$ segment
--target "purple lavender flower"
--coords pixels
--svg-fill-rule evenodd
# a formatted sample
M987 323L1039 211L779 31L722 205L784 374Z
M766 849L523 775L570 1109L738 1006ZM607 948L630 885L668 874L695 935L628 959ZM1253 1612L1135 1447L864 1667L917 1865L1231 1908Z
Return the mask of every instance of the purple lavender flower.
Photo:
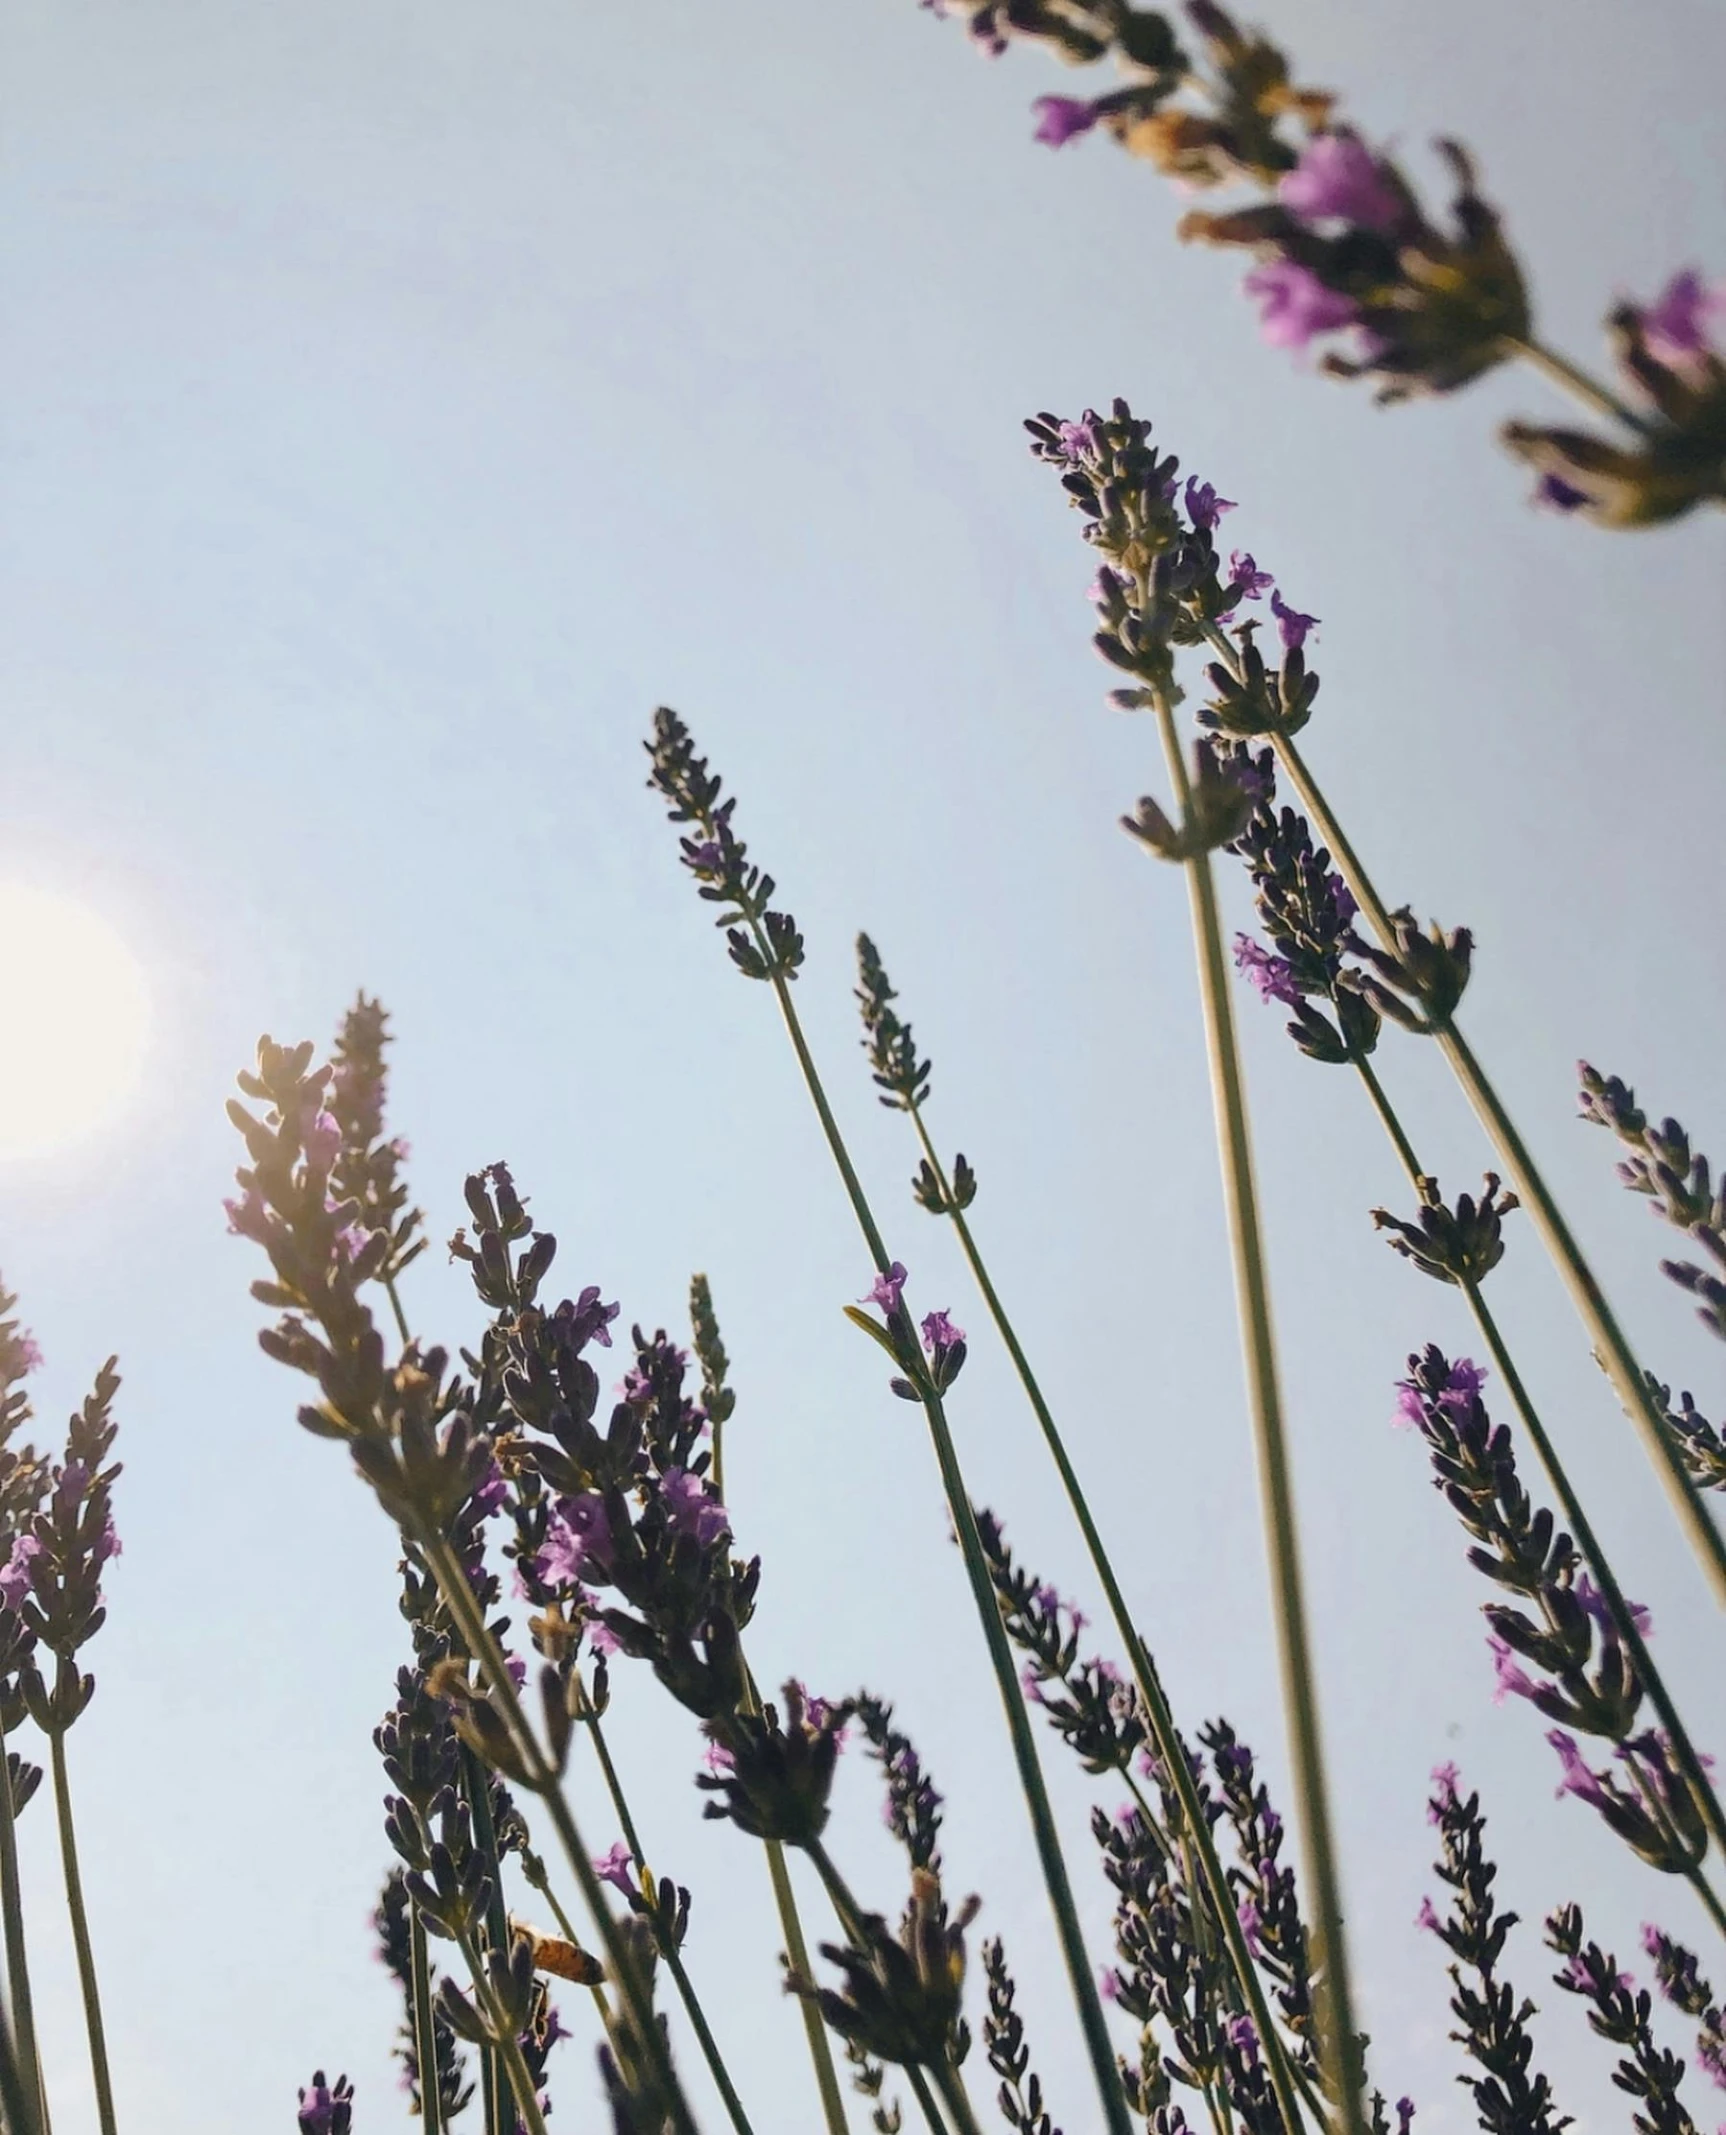
M1104 1966L1099 1972L1099 1992L1104 2000L1114 2002L1118 2000L1121 1987L1120 1975L1114 1967Z
M304 1131L304 1150L308 1169L319 1175L327 1174L342 1146L342 1132L338 1122L329 1111L319 1110Z
M1221 498L1212 484L1199 482L1196 477L1189 477L1185 486L1185 498L1188 515L1194 528L1200 531L1213 531L1222 514L1237 508L1234 501Z
M604 1856L594 1859L592 1864L595 1875L602 1881L610 1883L626 1897L637 1895L640 1887L639 1880L633 1869L633 1857L627 1844L620 1840L613 1845Z
M1243 599L1258 599L1273 588L1275 583L1273 574L1259 568L1251 552L1231 551L1229 562L1233 599L1229 602L1231 607Z
M1225 2026L1226 2034L1230 2043L1250 2068L1256 2066L1259 2058L1259 2043L1257 2030L1250 2016L1241 2015L1229 2020Z
M1280 593L1273 591L1271 598L1272 613L1277 619L1282 643L1287 652L1303 648L1308 633L1317 626L1319 619L1294 610L1284 602Z
M1070 461L1086 455L1095 455L1101 451L1101 441L1097 426L1099 419L1095 410L1087 409L1078 421L1065 421L1060 424L1058 434L1060 446Z
M527 1665L525 1659L518 1655L505 1655L505 1669L515 1689L520 1692L525 1689L527 1678Z
M1556 1728L1548 1732L1546 1739L1559 1756L1563 1772L1560 1784L1555 1791L1555 1798L1562 1798L1566 1793L1573 1794L1599 1809L1609 1807L1611 1799L1599 1776L1593 1772L1582 1756L1575 1738L1563 1730Z
M1256 1958L1262 1958L1262 1920L1256 1901L1248 1894L1240 1899L1237 1908L1237 1915L1248 1950Z
M1038 142L1055 148L1088 133L1096 124L1100 111L1100 103L1054 95L1046 95L1036 99L1033 108L1039 116L1034 138Z
M1458 1795L1459 1771L1455 1762L1446 1762L1434 1768L1430 1776L1435 1793L1433 1802L1429 1803L1428 1822L1437 1826L1441 1821L1441 1809L1455 1804Z
M315 2071L310 2087L299 2090L298 2125L302 2135L348 2135L351 2127L353 2089L345 2075L339 2077L333 2086L328 2083L324 2070Z
M489 1463L483 1476L472 1492L469 1502L470 1508L483 1520L492 1518L502 1509L507 1497L507 1483L502 1470L494 1459Z
M1308 224L1334 219L1388 235L1405 218L1405 203L1378 160L1353 134L1339 132L1320 135L1307 144L1295 169L1281 177L1277 197L1282 205Z
M1496 1677L1494 1704L1502 1704L1507 1695L1514 1695L1532 1700L1536 1697L1538 1686L1520 1665L1508 1644L1496 1635L1489 1635L1487 1641L1494 1662Z
M1712 350L1707 325L1710 315L1726 312L1726 288L1707 289L1697 271L1687 268L1676 275L1653 305L1638 312L1647 352L1658 362L1675 371L1691 370Z
M105 1517L103 1528L92 1549L92 1563L97 1568L123 1553L123 1544L118 1535L111 1509Z
M1430 1895L1422 1898L1415 1920L1416 1927L1437 1934L1442 1932L1442 1923Z
M938 1373L953 1351L966 1342L965 1331L956 1327L945 1310L929 1312L921 1322L921 1332L924 1345Z
M22 1533L15 1538L7 1563L0 1570L0 1602L12 1610L17 1610L31 1586L29 1567L32 1561L42 1553L42 1545L32 1534Z
M684 863L694 871L721 875L725 869L725 857L722 847L714 840L704 840L691 842L683 855Z
M693 1540L703 1549L711 1547L731 1532L725 1508L703 1479L680 1467L666 1469L661 1484L661 1495L671 1527L677 1533Z
M1577 1577L1574 1590L1577 1600L1593 1620L1605 1637L1616 1640L1617 1632L1608 1603L1587 1573L1582 1571ZM1626 1602L1637 1631L1645 1638L1653 1634L1651 1611L1644 1605L1631 1601Z
M1272 953L1245 932L1237 934L1233 947L1234 960L1238 968L1256 988L1265 1002L1280 1002L1291 1007L1299 1005L1301 996L1294 984L1292 968L1288 960Z
M259 1243L269 1245L272 1235L272 1220L262 1199L255 1187L247 1187L242 1200L224 1199L223 1206L228 1218L228 1234L248 1237Z
M621 1307L616 1301L608 1305L602 1303L600 1285L585 1286L575 1302L564 1301L554 1316L560 1337L578 1351L589 1341L596 1341L603 1347L611 1347L609 1323L618 1316Z
M719 1743L710 1743L704 1752L703 1760L708 1770L721 1777L728 1777L735 1770L735 1761L732 1752Z
M904 1265L894 1260L885 1274L879 1274L870 1290L859 1302L876 1305L890 1318L900 1310L902 1289L908 1278Z
M589 1561L602 1570L610 1568L614 1545L604 1499L598 1492L586 1492L557 1501L548 1522L546 1540L535 1561L536 1574L547 1584L578 1581Z
M1244 293L1261 304L1260 327L1264 339L1273 346L1304 350L1315 337L1353 324L1359 313L1353 300L1324 284L1312 270L1286 258L1259 265L1243 279Z

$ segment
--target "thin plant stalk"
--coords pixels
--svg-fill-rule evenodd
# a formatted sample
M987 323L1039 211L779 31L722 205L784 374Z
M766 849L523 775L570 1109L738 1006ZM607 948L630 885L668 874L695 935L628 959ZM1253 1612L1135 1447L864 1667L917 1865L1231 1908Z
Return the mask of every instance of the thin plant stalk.
M751 2125L681 1956L668 1937L663 1953L715 2084L738 2135L754 2135ZM576 1715L589 1731L624 1838L638 1866L646 1867L646 1856L607 1743L599 1714L584 1694Z
M696 2126L653 2015L651 2000L627 1943L611 1913L555 1770L530 1726L503 1658L476 1604L459 1561L445 1536L430 1531L417 1539L467 1647L475 1661L527 1776L528 1786L544 1804L583 1899L597 1927L631 2021L665 2091L667 2109L681 2135L697 2135Z
M1625 402L1562 353L1531 337L1504 337L1503 346L1511 354L1522 359L1553 383L1596 413L1615 420L1637 433L1645 432L1647 425Z
M1110 2135L1131 2135L1131 2125L1097 1988L1086 1954L1057 1830L958 1457L939 1395L927 1384L919 1389L956 1534L993 1666L1044 1877ZM887 1276L892 1263L826 1097L784 975L775 966L759 922L752 922L799 1065L864 1238L879 1273Z
M27 2082L5 2012L0 2008L0 2117L6 2127L20 2135L41 2135L46 2126L39 2116L39 2090Z
M503 1890L502 1867L491 1808L489 1771L470 1747L463 1743L460 1753L463 1775L477 1846L491 1866L491 1887L487 1910L487 1928L493 1948L501 1954L509 1949L509 1927ZM501 2048L490 2046L481 2048L485 2081L483 2099L488 2135L513 2135L507 2108L508 2083L505 2079Z
M1197 1853L1199 1875L1188 1858L1189 1880L1196 1884L1202 1877L1262 2046L1285 2126L1291 2133L1301 2125L1294 2094L1298 2079L1269 2008L1260 1976L1252 1960L1209 1822L1205 1815L1158 1672L1136 1626L1059 1429L949 1181L917 1102L906 1106L924 1154L940 1186L943 1203L989 1314L1006 1348L1041 1429L1124 1648L1164 1768L1180 1802L1186 1828L1180 1843ZM1129 1773L1128 1781L1154 1827L1157 1821ZM1203 1907L1195 1907L1195 1918L1203 1919Z
M497 2058L506 2081L499 2087L498 2104L502 2109L504 2096L513 2094L528 2135L548 2135L533 2080L514 2032L502 2015L490 1991L479 1951L469 1931L458 1938L473 1981L475 1998L497 2042Z
M841 2090L826 2031L818 2009L800 1997L801 2011L829 2135L848 2135L848 2124ZM810 1961L784 1847L779 1840L764 1841L769 1875L791 1966L803 1976L809 1976Z
M1454 1018L1434 1027L1434 1037L1481 1122L1563 1281L1625 1410L1641 1432L1647 1452L1664 1479L1679 1516L1720 1600L1726 1604L1726 1545L1666 1430L1664 1419L1604 1293L1520 1135ZM1391 918L1290 735L1273 734L1273 746L1319 837L1328 848L1356 902L1388 950L1395 947ZM1212 643L1232 661L1233 649L1221 632L1206 631Z
M1187 862L1240 1316L1254 1426L1294 1779L1317 1932L1321 2055L1346 2135L1366 2135L1361 2103L1364 2077L1354 2020L1339 1884L1331 1827L1293 1502L1243 1085L1210 855L1200 851ZM1183 817L1190 815L1190 782L1168 695L1159 689L1155 703L1163 744Z
M931 2070L936 2088L959 2135L982 2135L982 2131L957 2070L948 2064L938 2064Z
M49 1730L53 1784L67 1898L86 2019L101 2135L116 2135L116 2124L103 2020L78 1859L66 1761L64 1728Z
M1560 1502L1567 1523L1588 1565L1635 1671L1662 1721L1681 1767L1714 1838L1726 1859L1726 1816L1685 1729L1609 1561L1528 1392L1495 1318L1476 1281L1459 1283L1480 1332L1532 1445ZM1423 1176L1417 1155L1369 1058L1356 1054L1354 1063L1412 1185L1419 1191Z
M414 2039L419 2085L421 2118L424 2135L442 2135L443 2103L439 2078L426 1930L419 1908L410 1898L410 1969Z
M11 1768L3 1727L0 1727L0 1922L3 1926L15 2036L14 2051L21 2085L38 2101L39 2117L44 2127L47 2123L46 2100L42 2084L26 1950L24 1920L16 1834L16 1817L10 1781Z

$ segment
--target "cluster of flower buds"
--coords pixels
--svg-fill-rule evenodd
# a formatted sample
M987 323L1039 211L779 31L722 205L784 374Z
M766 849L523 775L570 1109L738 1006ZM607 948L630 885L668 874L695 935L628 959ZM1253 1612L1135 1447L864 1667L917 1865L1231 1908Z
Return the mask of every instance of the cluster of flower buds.
M1679 2056L1657 2045L1652 2032L1652 1996L1619 1967L1616 1957L1588 1938L1581 1909L1570 1904L1547 1916L1546 1945L1563 1961L1554 1983L1585 2002L1591 2031L1623 2050L1612 2077L1615 2085L1638 2100L1637 2123L1651 2135L1695 2135L1695 2124L1679 2093L1686 2066Z
M1516 1194L1502 1189L1498 1175L1487 1172L1480 1197L1460 1193L1453 1208L1443 1202L1437 1180L1429 1176L1419 1179L1420 1209L1414 1220L1400 1219L1381 1207L1372 1211L1374 1226L1392 1232L1389 1242L1393 1249L1430 1277L1449 1284L1471 1288L1481 1283L1503 1258L1502 1218L1520 1205Z
M1436 1769L1427 1815L1440 1832L1442 1851L1434 1871L1451 1892L1449 1910L1441 1917L1429 1898L1423 1901L1417 1923L1437 1935L1451 1953L1452 2011L1460 2028L1452 2035L1481 2072L1461 2079L1472 2094L1482 2129L1519 2130L1521 2135L1561 2135L1569 2119L1557 2111L1548 2078L1533 2067L1533 2042L1527 2023L1535 2009L1499 1974L1505 1943L1519 1916L1498 1911L1493 1890L1498 1871L1485 1852L1485 1823L1477 1794L1462 1795L1454 1764Z
M402 1868L396 1867L387 1874L373 1918L380 1959L396 1981L403 1999L404 2019L398 2031L395 2050L414 2114L423 2113L411 1949L411 1902ZM446 2018L440 2020L434 2003L435 2079L441 2119L447 2121L465 2109L475 2093L456 2037Z
M698 1776L697 1785L714 1797L705 1807L707 1817L727 1819L755 1838L803 1847L819 1839L827 1824L835 1767L852 1709L850 1701L832 1703L813 1697L793 1679L782 1687L782 1709L769 1700L756 1711L741 1710L708 1724L714 1746L708 1771Z
M1091 1774L1127 1770L1148 1732L1136 1690L1107 1659L1079 1657L1079 1639L1088 1619L1047 1583L1017 1565L1007 1544L999 1521L991 1511L980 1507L976 1513L978 1533L1004 1627L1015 1646L1027 1656L1022 1681L1027 1697L1043 1708L1052 1726Z
M299 2091L298 2123L301 2135L351 2135L353 2087L345 2075L340 2075L332 2086L321 2069L314 2073L310 2087Z
M1557 1724L1547 1736L1563 1767L1558 1792L1584 1799L1645 1861L1666 1872L1688 1875L1707 1852L1707 1831L1702 1809L1665 1733L1640 1724L1645 1690L1608 1602L1587 1572L1575 1544L1547 1509L1534 1507L1518 1476L1509 1428L1493 1425L1481 1395L1485 1372L1465 1358L1453 1362L1433 1346L1409 1359L1409 1376L1398 1385L1397 1421L1421 1430L1431 1456L1434 1483L1474 1539L1468 1559L1501 1593L1516 1595L1534 1614L1500 1599L1484 1605L1499 1697L1522 1696ZM1623 1775L1591 1768L1577 1744L1578 1733L1610 1742ZM1631 1603L1637 1633L1647 1635L1648 1614Z
M942 1819L942 1798L932 1783L910 1738L893 1725L892 1707L864 1692L853 1699L851 1708L874 1758L879 1763L886 1783L884 1818L890 1832L906 1851L913 1868L926 1868L938 1875L941 1867L938 1843Z
M1208 1754L1218 1799L1233 1831L1239 1865L1230 1867L1229 1878L1248 1948L1269 1983L1300 2065L1309 2072L1315 2070L1312 1951L1291 1865L1282 1858L1286 1828L1257 1772L1253 1753L1224 1718L1202 1726L1198 1734Z
M708 771L707 759L697 756L689 729L673 711L663 707L656 713L653 739L646 745L652 762L649 786L665 797L672 822L694 826L681 843L683 862L696 880L700 897L721 907L715 924L725 928L731 957L744 976L780 984L794 979L805 957L802 938L791 915L771 908L776 883L748 859L746 847L731 828L735 798L721 800L722 780Z
M1716 1185L1708 1159L1692 1149L1687 1131L1672 1117L1655 1125L1635 1103L1634 1092L1616 1076L1602 1076L1586 1062L1579 1063L1581 1117L1613 1131L1634 1153L1616 1168L1629 1190L1648 1198L1656 1214L1684 1234L1713 1262L1716 1273L1688 1261L1662 1261L1663 1274L1699 1300L1699 1316L1711 1332L1726 1340L1726 1174Z
M962 2060L966 2042L961 2009L965 1965L964 1932L978 1909L974 1898L950 1916L937 1875L926 1868L913 1869L911 1897L896 1937L883 1916L865 1913L851 1919L846 1943L821 1945L821 1954L839 1969L844 1985L837 1991L789 1974L788 1988L816 2004L830 2028L874 2059L901 2065L942 2065Z
M1502 433L1509 448L1538 472L1540 500L1560 511L1576 512L1606 527L1635 527L1667 522L1702 504L1726 502L1726 358L1710 332L1710 320L1726 313L1726 290L1709 290L1694 269L1677 273L1652 305L1619 304L1607 319L1608 336L1628 406L1624 411L1625 436L1617 439L1570 427L1510 423Z
M1650 1372L1644 1376L1663 1420L1666 1433L1684 1461L1693 1481L1700 1487L1717 1490L1726 1489L1726 1434L1700 1413L1689 1390L1681 1393L1674 1407L1670 1388Z
M1654 1965L1657 1985L1665 2001L1698 2024L1696 2051L1698 2063L1706 2070L1717 2087L1726 2089L1726 2016L1695 1954L1652 1924L1643 1925L1643 1948Z
M1016 2009L1016 1986L1006 1962L1004 1944L994 1937L982 1945L988 2003L982 2036L989 2066L1001 2081L997 2096L1001 2113L1016 2135L1059 2135L1044 2105L1041 2080L1032 2069L1022 2021Z

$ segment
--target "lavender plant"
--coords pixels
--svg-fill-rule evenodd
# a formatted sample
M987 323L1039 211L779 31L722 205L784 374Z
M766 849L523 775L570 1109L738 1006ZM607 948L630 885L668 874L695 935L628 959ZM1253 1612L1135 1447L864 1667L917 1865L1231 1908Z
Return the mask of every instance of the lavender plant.
M996 57L1014 43L1038 44L1073 66L1113 62L1122 84L1085 99L1052 94L1037 98L1036 140L1055 149L1100 131L1188 191L1234 188L1250 197L1221 213L1192 209L1177 225L1182 239L1248 251L1255 262L1243 281L1268 344L1298 352L1321 344L1326 375L1371 383L1381 404L1455 392L1511 360L1528 364L1610 426L1606 432L1512 422L1500 433L1508 449L1537 473L1539 502L1617 529L1658 524L1726 498L1726 368L1710 330L1726 299L1691 268L1676 273L1652 304L1617 303L1605 322L1618 383L1606 386L1537 336L1527 275L1477 182L1474 160L1454 139L1436 143L1454 188L1448 223L1427 210L1399 161L1342 117L1336 93L1301 84L1280 47L1211 0L1187 0L1185 38L1168 14L1117 0L920 0L938 16L963 16L973 42Z

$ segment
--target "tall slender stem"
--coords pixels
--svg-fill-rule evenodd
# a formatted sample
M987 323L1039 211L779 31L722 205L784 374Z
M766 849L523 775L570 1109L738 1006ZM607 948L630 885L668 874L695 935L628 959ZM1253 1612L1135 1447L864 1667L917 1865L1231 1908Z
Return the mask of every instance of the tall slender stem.
M737 2135L753 2135L751 2125L679 1951L667 1935L662 1951L711 2074ZM600 1715L584 1694L577 1716L590 1733L610 1797L627 1844L639 1868L647 1866L646 1856L606 1741Z
M1248 1374L1295 1786L1319 1946L1319 2005L1322 2055L1346 2135L1365 2135L1362 2101L1364 2074L1355 2026L1340 1891L1332 1835L1295 1518L1243 1084L1233 1021L1229 981L1209 852L1198 852L1185 862L1192 904L1242 1335ZM1184 818L1190 816L1190 782L1168 695L1159 689L1154 698L1164 749Z
M16 1833L16 1810L11 1787L11 1762L3 1730L0 1726L0 1922L3 1926L15 2038L14 2049L20 2081L27 2094L36 2100L44 2128L47 2123L46 2097L41 2075L26 1950L24 1921Z
M64 1728L49 1730L52 1772L65 1882L88 2034L101 2135L115 2135L116 2124L103 2020L78 1860L65 1753Z
M9 2023L4 2011L0 2008L0 2121L16 2135L42 2135L45 2127L39 2116L39 2092L26 2084Z
M490 1892L487 1909L487 1933L492 1946L500 1955L508 1953L510 1939L500 1859L490 1801L490 1772L474 1751L463 1743L460 1754L463 1776L478 1850L490 1865ZM485 2064L484 2103L489 2135L512 2135L501 2047L482 2047Z
M982 2135L981 2129L957 2071L950 2064L943 2063L932 2066L931 2073L936 2087L958 2135Z
M1058 1834L972 1508L940 1396L927 1384L919 1390L974 1603L983 1628L1072 1991L1111 2135L1131 2135L1131 2125L1097 1988L1086 1954ZM757 944L769 963L782 1017L853 1210L878 1271L886 1276L892 1263L828 1103L784 975L777 970L763 934Z
M1434 1030L1436 1041L1497 1151L1499 1159L1569 1291L1597 1354L1628 1414L1635 1423L1721 1602L1726 1603L1726 1545L1667 1431L1661 1410L1596 1278L1516 1128L1454 1019ZM1356 902L1387 948L1395 948L1395 931L1388 912L1290 736L1273 736L1275 748L1322 842L1328 847Z
M479 1611L459 1560L445 1537L433 1530L416 1537L490 1693L528 1777L528 1784L545 1806L584 1901L598 1929L621 1996L644 2051L664 2089L668 2112L681 2135L697 2135L695 2124L654 2017L651 1998L633 1954L609 1908L554 1767L549 1763L528 1721L502 1655Z
M1567 1522L1605 1602L1636 1677L1659 1713L1687 1782L1722 1854L1726 1856L1726 1816L1686 1731L1610 1563L1533 1402L1478 1282L1466 1281L1459 1285L1530 1441L1561 1504ZM1417 1192L1423 1176L1412 1146L1369 1058L1356 1054L1355 1066Z
M842 2093L825 2028L818 2008L805 1997L798 1998L829 2135L849 2135ZM811 1978L810 1960L783 1844L775 1839L764 1842L769 1874L791 1968L801 1977Z
M423 2135L441 2135L443 2114L426 1932L419 1907L409 1898L412 2013Z
M923 1152L939 1184L943 1202L986 1307L1010 1357L1043 1434L1130 1664L1157 1751L1181 1805L1184 1828L1180 1844L1195 1851L1211 1911L1220 1925L1239 1984L1261 2040L1285 2126L1291 2133L1301 2125L1295 2097L1296 2079L1249 1950L1225 1872L1157 1670L1134 1621L1061 1434L953 1190L918 1104L907 1106ZM1195 1903L1195 1917L1205 1919L1203 1903Z

